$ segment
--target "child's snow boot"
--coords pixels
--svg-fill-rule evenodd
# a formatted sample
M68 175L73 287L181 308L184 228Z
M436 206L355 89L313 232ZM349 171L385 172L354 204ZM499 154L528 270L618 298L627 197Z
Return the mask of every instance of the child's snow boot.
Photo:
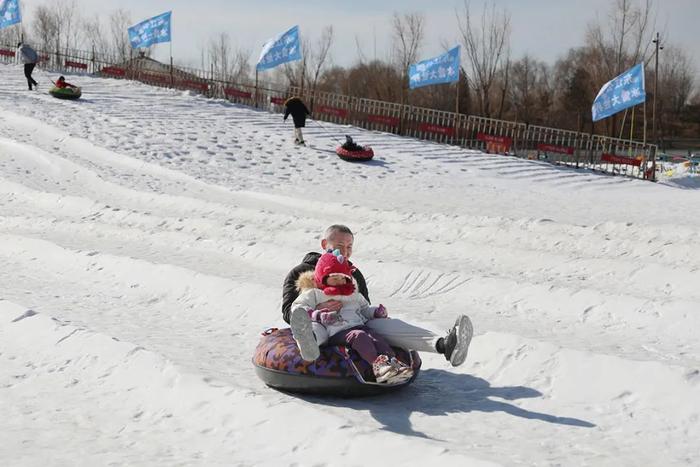
M395 378L399 371L391 362L390 359L387 355L379 355L375 360L372 365L372 369L377 383L388 383L390 379Z
M412 378L414 374L413 369L404 363L399 360L395 357L392 357L389 362L396 370L398 373L387 382L394 384L401 383L407 381Z

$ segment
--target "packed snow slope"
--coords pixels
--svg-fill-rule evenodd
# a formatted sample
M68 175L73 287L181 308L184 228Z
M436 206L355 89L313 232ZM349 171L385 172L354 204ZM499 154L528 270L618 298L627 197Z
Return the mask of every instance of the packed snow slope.
M0 66L0 418L2 422L1 465L25 466L324 465L696 465L700 456L700 245L700 192L482 153L338 125L307 123L307 148L292 145L292 125L277 114L124 81L69 76L85 93L80 101L59 101L46 93L51 75L38 71L39 92L27 92L20 67ZM442 333L460 312L470 314L477 331L466 364L452 369L441 355L423 353L423 372L412 386L394 396L352 400L293 396L272 390L257 380L250 360L262 330L283 324L280 310L282 278L307 252L319 249L319 234L331 223L347 223L356 233L353 259L367 277L372 300L386 305L391 315ZM336 158L334 148L346 133L378 154L371 163L351 164Z

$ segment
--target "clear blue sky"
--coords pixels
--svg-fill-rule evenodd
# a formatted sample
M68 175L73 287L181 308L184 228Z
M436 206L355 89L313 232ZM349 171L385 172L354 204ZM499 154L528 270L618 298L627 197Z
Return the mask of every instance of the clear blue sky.
M391 16L393 12L419 12L425 14L426 38L420 58L427 58L443 51L441 43L456 44L459 36L454 10L463 4L461 0L344 0L309 0L301 1L261 0L257 1L211 0L75 0L89 16L96 13L106 16L113 9L122 8L130 11L135 22L169 10L173 10L173 54L176 59L198 65L201 49L216 33L227 32L239 47L251 50L252 62L256 61L262 44L269 38L294 25L299 25L302 35L314 41L326 25L334 25L335 41L332 51L333 61L341 65L351 65L357 58L356 36L367 58L373 58L375 49L378 58L385 58L391 43ZM514 59L528 53L536 58L552 63L571 47L582 44L587 23L598 17L605 19L613 0L497 0L496 6L510 10L512 22L511 45ZM667 31L669 41L683 47L694 60L696 70L700 70L700 0L657 0L658 29ZM25 20L31 20L34 7L50 0L21 0ZM164 58L169 54L168 44L160 44L155 57ZM479 16L485 2L474 0L472 6L475 16Z

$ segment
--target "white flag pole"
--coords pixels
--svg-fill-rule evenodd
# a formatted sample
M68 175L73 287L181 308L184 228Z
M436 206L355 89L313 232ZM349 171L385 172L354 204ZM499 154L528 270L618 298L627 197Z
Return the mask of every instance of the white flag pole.
M645 144L646 146L647 138L647 121L646 102L646 98L643 105L644 112L644 116L643 133L643 144Z
M170 87L173 88L174 86L174 75L173 62L172 41L173 43L172 34L172 15L171 13L170 20L170 25L169 23L170 31L169 51L170 53Z
M624 112L623 120L621 126L619 137L619 139L622 139L624 127L626 120L628 109L625 109L625 114Z
M460 85L461 69L461 65L458 69L458 77L456 83L455 109L455 139L457 144L459 144L459 127L461 119L460 114Z

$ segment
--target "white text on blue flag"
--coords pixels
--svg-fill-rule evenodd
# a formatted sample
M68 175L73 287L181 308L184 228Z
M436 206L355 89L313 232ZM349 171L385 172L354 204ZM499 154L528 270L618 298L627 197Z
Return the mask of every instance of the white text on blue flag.
M412 89L428 85L448 83L458 81L459 77L460 57L460 47L457 46L444 54L415 64L409 67L409 87Z
M0 3L0 29L2 29L21 22L21 15L19 5L19 0L0 0L3 3Z
M263 47L257 66L257 70L264 70L273 68L281 64L302 59L299 35L299 30L298 25L283 33L267 41Z
M646 97L645 90L645 83L643 63L640 63L605 84L601 89L595 99L592 106L592 119L594 122L610 116L622 110L644 102Z
M160 15L150 18L129 28L128 29L129 40L133 48L143 48L158 43L167 42L171 41L171 12L167 12Z

